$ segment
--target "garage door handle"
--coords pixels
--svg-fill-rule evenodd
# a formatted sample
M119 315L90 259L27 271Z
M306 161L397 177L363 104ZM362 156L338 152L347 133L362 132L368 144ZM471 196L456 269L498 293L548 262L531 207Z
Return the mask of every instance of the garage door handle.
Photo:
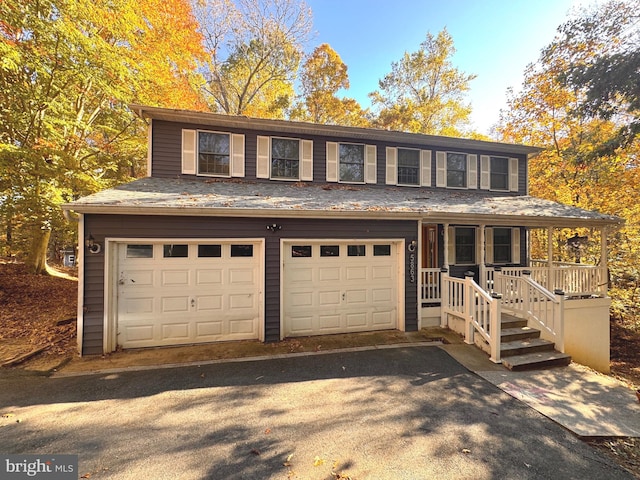
M192 297L190 302L192 307L196 306L195 305L195 299L193 298Z

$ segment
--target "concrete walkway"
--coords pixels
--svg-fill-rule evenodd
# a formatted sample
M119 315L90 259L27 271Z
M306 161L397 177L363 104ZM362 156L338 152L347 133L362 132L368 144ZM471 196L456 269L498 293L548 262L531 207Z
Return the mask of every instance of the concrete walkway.
M621 382L580 365L573 363L567 367L519 372L513 372L500 365L493 364L483 352L473 346L462 344L452 344L440 346L461 364L510 395L581 437L640 437L640 405L634 391Z

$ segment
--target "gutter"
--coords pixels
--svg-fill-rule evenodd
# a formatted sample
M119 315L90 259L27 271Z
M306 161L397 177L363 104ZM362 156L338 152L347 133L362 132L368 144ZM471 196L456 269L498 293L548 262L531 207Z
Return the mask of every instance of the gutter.
M185 216L235 217L240 218L325 218L352 219L356 218L390 220L420 220L424 215L419 212L378 211L299 210L291 209L240 209L196 207L144 207L130 206L122 207L111 205L84 205L64 204L61 208L75 213L88 214L121 215Z
M343 219L399 220L420 221L434 223L465 225L485 224L496 225L543 227L551 226L558 227L582 227L587 226L594 227L622 225L624 220L616 217L604 218L545 216L479 214L473 214L449 212L404 212L396 210L380 211L299 210L293 209L240 209L196 207L155 207L103 205L82 205L66 204L61 207L66 211L70 210L82 214L127 215L184 216L232 217L243 218L320 218Z

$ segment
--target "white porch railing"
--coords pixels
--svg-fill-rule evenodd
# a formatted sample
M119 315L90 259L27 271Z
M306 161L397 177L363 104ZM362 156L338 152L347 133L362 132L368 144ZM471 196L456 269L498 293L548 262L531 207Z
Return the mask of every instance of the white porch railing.
M486 340L490 347L490 359L496 363L500 363L501 307L499 295L491 296L469 276L463 279L451 277L446 273L441 274L441 327L448 327L448 316L452 315L465 321L464 335L465 343L473 344L476 331Z
M529 271L533 280L549 291L562 290L569 296L605 296L607 292L607 271L605 267L574 264L554 264L550 266L538 266L543 262L535 261L536 266L528 267L485 267L482 280L483 286L489 291L496 291L493 287L495 283L494 276L497 269L505 275L521 277L524 272Z
M421 286L421 299L423 303L440 303L441 299L441 268L421 268L421 277L422 281Z
M554 342L557 350L564 353L564 326L563 311L564 293L558 290L555 295L535 281L527 272L518 277L510 274L496 273L494 277L494 289L502 293L502 306L504 311L517 315L528 320L529 324L541 330L541 337Z

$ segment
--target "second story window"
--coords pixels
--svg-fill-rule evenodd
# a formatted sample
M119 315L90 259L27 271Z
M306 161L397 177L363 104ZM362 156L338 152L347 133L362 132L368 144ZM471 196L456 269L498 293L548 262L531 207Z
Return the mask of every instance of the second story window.
M520 176L519 159L514 157L508 157L485 155L480 156L480 189L487 190L509 192L519 192L520 188ZM527 173L525 168L524 173Z
M300 143L298 140L277 138L272 138L271 143L271 178L282 179L293 179L297 180L299 176L300 150Z
M257 136L256 163L256 178L286 181L313 181L313 141L305 139L262 136Z
M447 153L446 162L446 170L447 178L446 185L447 187L462 188L467 188L467 155L460 153Z
M187 175L219 176L226 177L245 177L245 138L243 134L226 133L192 129L182 129L181 168L181 173Z
M341 144L339 146L339 181L344 182L364 183L365 147L364 145L356 144Z
M502 190L509 191L509 158L501 157L490 157L490 190Z
M231 152L230 136L227 134L199 131L198 134L198 173L203 174L227 176L230 174L230 150Z
M415 150L398 148L397 153L398 176L397 179L399 185L420 185L420 150Z

